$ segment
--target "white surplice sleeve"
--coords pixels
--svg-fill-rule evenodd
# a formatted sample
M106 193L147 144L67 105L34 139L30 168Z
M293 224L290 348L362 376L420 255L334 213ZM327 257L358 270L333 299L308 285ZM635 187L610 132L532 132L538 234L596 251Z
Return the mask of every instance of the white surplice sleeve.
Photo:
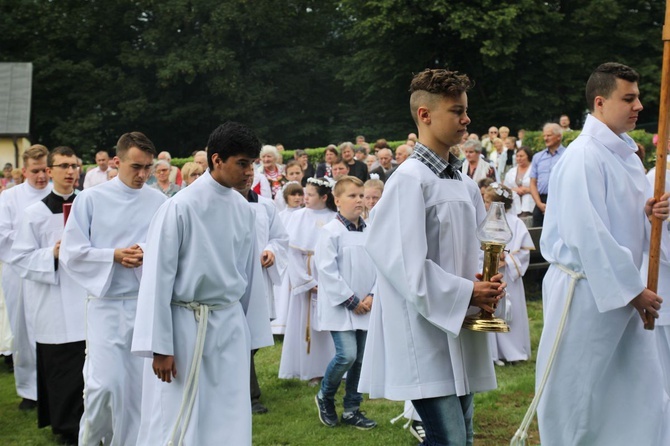
M393 175L403 175L394 181L388 183L382 198L373 211L375 213L365 247L378 270L379 276L383 276L393 287L397 293L413 305L417 312L438 328L454 336L459 334L470 302L474 286L473 282L445 271L442 267L427 257L428 250L426 224L426 208L420 181L402 172L397 172ZM454 251L453 255L462 255Z
M36 221L35 217L30 208L25 211L23 220L20 225L12 249L12 259L11 263L18 267L22 278L51 285L55 285L59 282L55 264L56 264L53 251L54 246L40 248L40 238L41 225Z
M338 251L338 234L334 233L324 228L320 233L315 253L315 266L318 271L319 297L324 296L329 304L334 307L341 304L351 297L354 293L342 276L339 270L338 259L341 254ZM362 301L366 296L355 296Z
M111 283L114 260L114 248L97 248L91 244L91 221L94 203L91 196L83 194L73 202L70 215L64 231L59 255L61 263L67 270L71 277L92 295L100 297L104 296Z
M144 251L143 272L139 290L132 346L132 353L142 356L152 357L154 353L165 355L174 355L174 344L171 304L175 280L180 259L179 250L182 241L184 229L183 220L179 218L178 206L172 201L167 201L158 209L151 222L147 235L146 250Z
M252 350L271 345L274 343L271 329L269 311L265 295L265 287L263 281L263 273L257 253L258 253L257 241L255 232L256 228L253 217L251 218L248 226L251 230L252 249L250 251L246 263L246 269L248 281L246 290L241 299L241 303L245 312L251 338L251 348Z
M277 210L273 204L268 203L265 207L268 214L269 238L268 243L264 249L270 251L274 254L275 258L274 264L268 268L266 270L273 285L280 286L282 283L288 267L288 246L289 236L278 214Z

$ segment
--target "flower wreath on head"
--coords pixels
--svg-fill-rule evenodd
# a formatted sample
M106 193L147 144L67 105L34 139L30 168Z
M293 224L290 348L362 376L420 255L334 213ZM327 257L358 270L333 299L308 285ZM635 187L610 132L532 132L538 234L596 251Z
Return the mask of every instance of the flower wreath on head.
M495 191L497 195L501 196L507 199L512 199L511 195L509 191L504 189L499 183L495 182L494 182L490 184L490 187Z
M328 182L329 178L327 178L324 180L319 179L311 177L312 178L308 178L307 182L319 186L327 187L331 189L332 189L334 185L334 180L333 182L329 181Z
M286 189L290 184L296 184L300 185L300 183L296 181L289 181L285 183L282 188L282 191Z

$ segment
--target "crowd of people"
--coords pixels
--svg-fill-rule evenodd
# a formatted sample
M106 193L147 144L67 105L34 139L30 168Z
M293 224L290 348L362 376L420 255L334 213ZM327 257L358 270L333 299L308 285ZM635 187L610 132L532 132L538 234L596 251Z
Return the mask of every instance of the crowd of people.
M524 130L511 137L509 127L490 127L486 137L468 133L467 94L471 84L467 76L445 70L426 70L413 77L409 108L419 131L394 149L383 138L370 145L364 137L325 148L323 162L312 166L305 150L295 150L293 160L283 160L283 145L263 145L247 126L229 121L213 131L205 148L180 169L140 131L121 135L112 158L106 150L95 154L96 167L83 174L81 160L70 147L31 146L23 155L22 181L7 164L0 199L0 255L6 311L0 315L0 350L12 361L20 410L37 409L39 427L49 426L66 445L251 444L252 413L267 413L254 363L255 352L283 336L278 378L302 380L314 387L315 419L330 427L342 424L365 430L376 428L375 414L361 410L363 395L405 401L406 426L422 445L473 444L473 393L496 389L495 367L532 359L523 280L534 245L526 227L545 225L541 251L551 264L543 291L546 324L537 360L540 397L555 354L559 356L539 408L542 444L666 444L670 402L667 393L645 389L649 379L668 389L668 331L660 354L640 322L659 316L661 298L640 284L646 218L668 218L668 199L645 201L649 186L632 141L624 134L635 126L621 110L641 111L634 70L607 63L588 80L587 95L591 111L581 136L567 149L561 143L563 131L571 129L568 116L542 127L545 149L535 154L523 144ZM494 277L482 281L481 251L475 232L493 203L502 203L512 235ZM464 318L481 310L500 316L510 325L510 333L484 333L462 329ZM562 310L571 313L560 351L550 348L564 329L556 325ZM646 408L632 418L620 403L642 398ZM339 416L335 396L344 380L344 396ZM632 386L637 370L644 370L647 378ZM595 394L601 398L593 404L582 400Z

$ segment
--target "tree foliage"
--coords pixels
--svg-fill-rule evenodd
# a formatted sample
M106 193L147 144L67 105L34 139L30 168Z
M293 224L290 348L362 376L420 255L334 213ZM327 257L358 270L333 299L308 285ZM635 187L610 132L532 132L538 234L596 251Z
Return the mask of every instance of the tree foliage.
M113 146L120 133L132 130L144 131L161 148L181 157L203 147L210 131L223 120L233 119L250 124L266 143L283 142L288 148L311 147L353 139L356 134L401 140L414 127L408 112L407 87L413 74L427 67L449 67L469 74L477 83L469 96L473 130L482 132L490 125L535 128L565 112L579 122L585 109L583 90L586 78L596 65L611 60L629 64L641 72L645 121L654 121L658 111L663 10L661 2L622 0L547 1L441 0L422 2L407 0L332 1L296 0L162 0L6 0L0 3L0 60L34 63L32 138L51 146L67 144L82 152L88 161L96 149Z

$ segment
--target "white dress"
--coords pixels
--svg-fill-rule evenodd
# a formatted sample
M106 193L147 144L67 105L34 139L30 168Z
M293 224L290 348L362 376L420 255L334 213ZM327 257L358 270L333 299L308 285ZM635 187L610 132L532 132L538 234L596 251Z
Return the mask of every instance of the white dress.
M13 337L13 344L14 374L17 393L20 397L32 400L37 400L36 355L35 351L34 324L33 315L36 309L31 305L32 301L25 302L22 296L22 282L18 270L10 264L11 260L11 249L26 208L44 198L51 192L52 187L50 183L43 189L33 188L27 181L3 192L0 196L0 260L5 264L2 273L2 285L9 322Z
M315 254L315 262L318 273L318 282L317 315L319 331L343 331L364 330L368 329L370 313L358 315L340 305L354 295L362 301L369 294L374 294L374 287L376 279L376 270L364 247L367 236L367 227L361 232L349 231L339 220L335 219L326 224L321 231Z
M250 350L273 344L256 239L255 212L241 194L216 182L207 172L197 180L172 198L159 209L151 224L146 251L143 276L139 294L136 325L132 349L135 354L150 358L155 353L174 356L177 374L172 383L162 383L153 373L150 359L145 363L141 426L137 445L167 445L177 421L189 376L196 344L199 323L192 309L176 306L174 302L213 306L208 314L200 366L193 385L194 402L189 423L179 423L174 444L183 431L185 445L251 445L251 405L249 396Z
M293 213L287 227L289 234L289 274L291 285L291 293L279 371L279 377L285 379L297 378L307 380L323 376L328 364L336 353L330 333L318 331L317 310L317 295L309 291L317 285L318 276L316 271L314 255L320 229L334 218L336 213L328 209L316 210L304 208Z
M370 398L385 398L393 400L412 400L454 395L460 396L496 388L496 383L487 334L461 329L466 314L477 312L478 308L469 306L478 267L479 243L475 234L476 225L486 216L478 185L464 174L462 180L440 179L420 161L410 158L401 165L386 184L383 196L373 210L366 248L377 269L377 291L371 314L359 391L370 394Z
M520 196L515 192L513 192L513 206L512 210L515 216L523 212L528 212L532 213L535 207L535 203L530 192ZM511 189L518 187L516 180L518 170L518 166L515 166L508 171L504 178L504 182L503 184ZM528 167L522 178L522 187L530 187L530 173L532 168L532 164L528 166Z
M117 177L111 180L80 192L73 204L64 232L60 250L60 262L76 282L87 290L86 319L86 345L87 351L84 369L84 414L80 423L79 444L83 446L97 446L104 437L106 445L126 445L136 443L139 426L141 405L143 359L130 354L139 286L142 268L126 268L114 261L114 249L144 244L152 217L166 198L162 193L146 185L139 189L129 188Z
M511 332L506 333L490 333L492 355L494 360L514 361L525 361L531 358L529 325L523 281L523 277L529 265L530 251L535 249L530 235L524 223L511 210L505 215L512 231L513 237L506 247L505 266L501 271L504 276L503 280L507 283L506 296L499 308L504 310L507 304L511 310L505 312L512 315L508 323Z
M540 245L543 255L551 264L543 283L543 306L545 322L537 358L536 383L543 375L565 305L571 276L558 266L584 274L587 278L578 280L559 348L546 386L538 407L538 420L542 445L670 445L669 398L662 390L662 375L655 346L654 333L643 329L641 318L629 302L644 289L640 274L643 252L648 243L645 237L650 225L643 211L644 203L651 193L640 159L635 154L637 148L629 136L615 134L599 120L589 114L581 134L566 150L552 172L548 190L561 193L550 193Z
M273 334L281 335L285 335L287 317L288 313L290 294L290 283L288 271L284 275L281 284L274 287L273 291L275 307L275 319L271 321L271 326ZM300 209L299 206L295 208L286 208L282 211L278 213L278 215L284 227L286 229L292 213ZM287 271L288 269L288 251L287 253Z

